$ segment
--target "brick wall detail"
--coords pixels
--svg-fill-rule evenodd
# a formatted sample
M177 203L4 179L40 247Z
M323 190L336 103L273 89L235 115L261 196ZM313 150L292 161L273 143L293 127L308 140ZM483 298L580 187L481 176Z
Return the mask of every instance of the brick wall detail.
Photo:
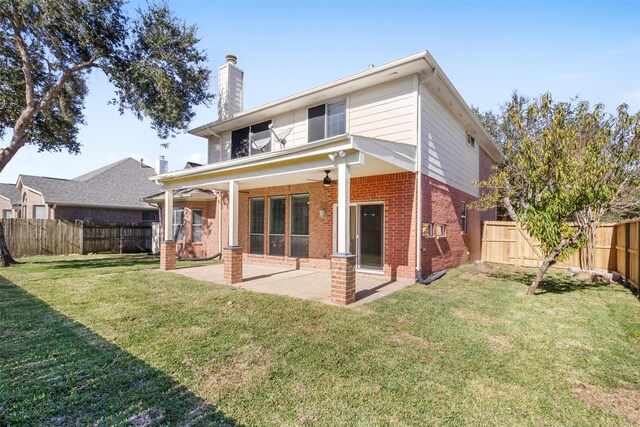
M228 197L226 193L221 193L220 204L217 200L195 201L180 201L174 200L174 208L184 208L184 240L181 242L176 242L177 246L177 253L180 258L200 258L209 257L221 252L224 247L228 245ZM193 216L192 209L202 209L202 239L201 243L192 243L192 220ZM164 208L161 204L160 214L161 222L164 223ZM220 219L222 223L222 235L219 236L220 233L218 225ZM162 227L161 234L161 239L164 239L164 227Z

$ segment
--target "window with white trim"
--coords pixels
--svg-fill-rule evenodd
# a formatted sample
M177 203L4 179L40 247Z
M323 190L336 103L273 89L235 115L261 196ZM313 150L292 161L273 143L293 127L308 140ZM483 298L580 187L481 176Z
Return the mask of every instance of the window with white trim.
M45 206L43 205L34 205L33 208L33 218L36 219L45 219L46 215Z
M290 195L290 256L300 258L308 258L309 224L309 194Z
M467 144L472 148L476 147L475 146L475 138L469 134L467 134Z
M271 124L271 120L263 122L232 131L231 136L231 159L239 158L270 151L271 149L271 131L269 127Z
M273 196L269 198L269 248L268 255L285 256L285 196Z
M257 197L255 198L250 198L250 216L249 220L250 224L249 229L249 252L253 254L264 254L264 197Z
M172 237L174 242L183 242L184 234L184 208L173 208L173 228Z
M202 243L202 208L192 208L192 220L191 239L192 243Z
M346 133L346 100L342 100L334 103L322 104L308 109L308 142L312 142L317 141Z
M436 224L436 236L439 237L445 237L446 235L446 228L447 228L446 224Z

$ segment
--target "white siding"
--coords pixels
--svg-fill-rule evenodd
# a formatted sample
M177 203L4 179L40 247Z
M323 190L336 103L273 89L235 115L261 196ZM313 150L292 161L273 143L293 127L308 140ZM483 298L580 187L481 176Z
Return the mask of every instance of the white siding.
M413 83L413 77L408 77L353 93L349 98L349 124L347 130L351 134L416 145L416 116L415 95Z
M211 136L208 141L208 163L215 163L220 161L220 142L218 138Z
M421 109L422 173L473 196L479 196L478 188L473 185L473 181L479 178L479 148L477 142L473 148L467 144L467 131L431 92L421 85L420 89L421 101Z

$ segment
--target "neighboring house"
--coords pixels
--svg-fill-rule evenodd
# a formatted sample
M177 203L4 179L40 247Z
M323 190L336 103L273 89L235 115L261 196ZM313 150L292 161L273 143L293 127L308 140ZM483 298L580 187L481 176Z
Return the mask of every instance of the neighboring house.
M153 177L166 190L161 208L169 207L163 216L165 234L175 238L175 222L200 229L191 233L202 240L198 243L192 242L188 231L179 236L188 253L206 256L224 248L225 279L232 283L242 280L242 261L332 269L332 300L345 304L355 300L355 270L394 277L408 277L443 270L480 257L481 220L495 219L495 211L482 213L468 209L468 204L478 198L481 191L472 182L488 178L493 164L501 158L501 152L430 54L425 51L249 110L243 111L243 72L236 65L236 58L230 55L219 69L219 119L189 131L208 140L208 164ZM194 188L216 192L216 200L181 201L178 196L185 190ZM161 268L172 269L175 262L175 242L168 240L162 244Z
M158 220L158 209L140 201L143 196L158 191L158 186L148 179L157 173L153 168L131 158L126 158L73 179L64 179L26 175L19 175L16 186L21 204L21 218L75 220L102 222L152 222Z
M19 218L20 208L20 194L16 188L17 187L13 184L0 183L0 207L2 215L1 219Z

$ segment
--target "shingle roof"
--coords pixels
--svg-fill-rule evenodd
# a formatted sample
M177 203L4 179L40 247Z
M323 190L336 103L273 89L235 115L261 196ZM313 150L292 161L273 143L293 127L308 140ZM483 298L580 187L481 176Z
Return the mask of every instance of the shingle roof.
M11 205L18 204L20 203L20 194L16 188L15 184L0 183L0 195L5 197L10 200Z
M149 205L140 201L142 197L157 192L159 187L147 178L156 174L154 169L132 158L126 158L71 180L27 175L20 175L20 179L25 186L41 193L48 204L97 206L145 209L152 209Z

